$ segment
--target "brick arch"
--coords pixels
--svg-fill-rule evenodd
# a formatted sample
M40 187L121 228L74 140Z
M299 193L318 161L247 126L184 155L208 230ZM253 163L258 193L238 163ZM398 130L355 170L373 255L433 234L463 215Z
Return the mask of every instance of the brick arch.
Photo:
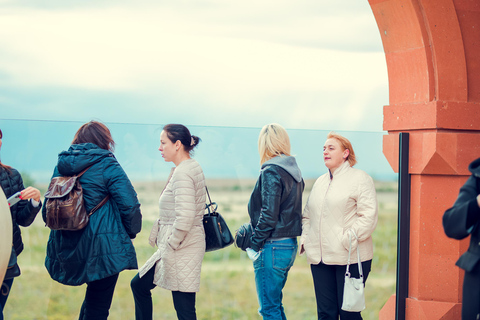
M396 169L398 158L394 147L396 140L394 134L400 131L435 130L462 130L479 132L480 125L480 2L473 0L369 0L379 28L384 47L388 69L390 105L384 107L384 129L392 134L384 139L384 152L392 167ZM417 160L413 165L416 171L425 172L436 171L430 167L441 162L442 169L445 173L468 174L466 165L476 155L465 156L452 158L451 149L446 149ZM426 140L438 144L453 143L447 137L436 134ZM431 158L440 156L441 160L430 162ZM455 138L455 143L462 143Z
M410 168L411 180L409 292L407 300L406 319L460 319L461 293L463 274L454 264L456 260L468 247L468 239L461 242L449 239L444 235L441 220L444 211L452 205L456 198L459 189L469 175L467 168L469 163L480 156L480 2L476 0L369 0L382 38L387 64L389 84L389 105L384 106L384 129L389 133L384 136L383 151L394 171L398 170L398 132L410 132ZM380 313L380 319L394 319L395 300L392 296Z

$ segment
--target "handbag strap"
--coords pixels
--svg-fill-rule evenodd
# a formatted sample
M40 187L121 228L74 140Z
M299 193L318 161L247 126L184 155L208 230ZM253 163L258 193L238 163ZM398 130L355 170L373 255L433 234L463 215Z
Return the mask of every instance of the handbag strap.
M212 203L208 190L207 186L205 186L206 191L209 201L210 204L212 204Z
M208 212L214 215L216 215L217 214L216 209L217 209L217 205L216 203L211 201L211 200L207 186L205 186L206 192L209 200L209 204L206 204L206 208L204 209L208 209ZM212 211L211 213L210 211L210 207Z
M349 232L349 238L350 242L349 249L347 265L346 272L345 276L350 276L349 268L350 266L350 261L352 245L352 232L356 240L358 241L358 238L354 230L351 230L351 232ZM362 265L360 259L359 248L357 245L357 260L360 278L363 278L363 274Z

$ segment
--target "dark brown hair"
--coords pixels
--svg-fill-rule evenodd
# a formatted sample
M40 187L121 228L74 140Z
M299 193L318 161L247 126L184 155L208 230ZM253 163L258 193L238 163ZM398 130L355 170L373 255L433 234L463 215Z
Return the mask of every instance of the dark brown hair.
M0 162L0 167L2 167L8 171L10 171L11 167L6 165L1 162L1 159ZM0 128L0 141L3 137L3 134Z
M184 150L189 153L196 147L201 140L199 137L190 134L188 128L183 125L179 124L166 124L163 128L171 142L174 143L179 140L182 144L184 146Z
M90 122L83 124L76 133L74 138L71 144L92 143L103 149L108 150L114 152L115 143L107 126L100 122L91 120Z

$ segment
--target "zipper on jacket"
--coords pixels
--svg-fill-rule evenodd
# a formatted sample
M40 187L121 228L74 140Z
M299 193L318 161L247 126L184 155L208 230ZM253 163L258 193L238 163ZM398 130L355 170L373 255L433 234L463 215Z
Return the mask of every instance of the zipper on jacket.
M325 205L327 195L333 179L333 176L330 176L328 185L326 191L324 195L324 199L321 210L322 210L321 213L319 221L319 232L321 235L321 224L323 216L324 209L326 204ZM320 261L323 261L323 253L324 251L322 247L322 240L320 235L320 245L321 257ZM330 175L330 170L329 173Z

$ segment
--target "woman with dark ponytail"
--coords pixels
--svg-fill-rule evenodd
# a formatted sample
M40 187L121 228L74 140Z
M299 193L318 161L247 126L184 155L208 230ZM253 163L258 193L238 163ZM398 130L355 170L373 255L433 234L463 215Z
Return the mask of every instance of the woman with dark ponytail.
M158 286L171 291L178 320L196 320L195 300L200 286L201 267L205 251L205 237L203 225L203 217L205 210L205 180L203 171L197 161L191 158L193 150L200 142L200 138L193 136L187 128L180 124L168 124L163 129L160 136L160 144L159 151L166 162L173 162L175 166L171 171L169 178L159 200L160 214L152 229L149 239L150 244L159 248L140 270L131 282L131 286L135 302L135 316L137 320L152 319L153 309L151 290Z

